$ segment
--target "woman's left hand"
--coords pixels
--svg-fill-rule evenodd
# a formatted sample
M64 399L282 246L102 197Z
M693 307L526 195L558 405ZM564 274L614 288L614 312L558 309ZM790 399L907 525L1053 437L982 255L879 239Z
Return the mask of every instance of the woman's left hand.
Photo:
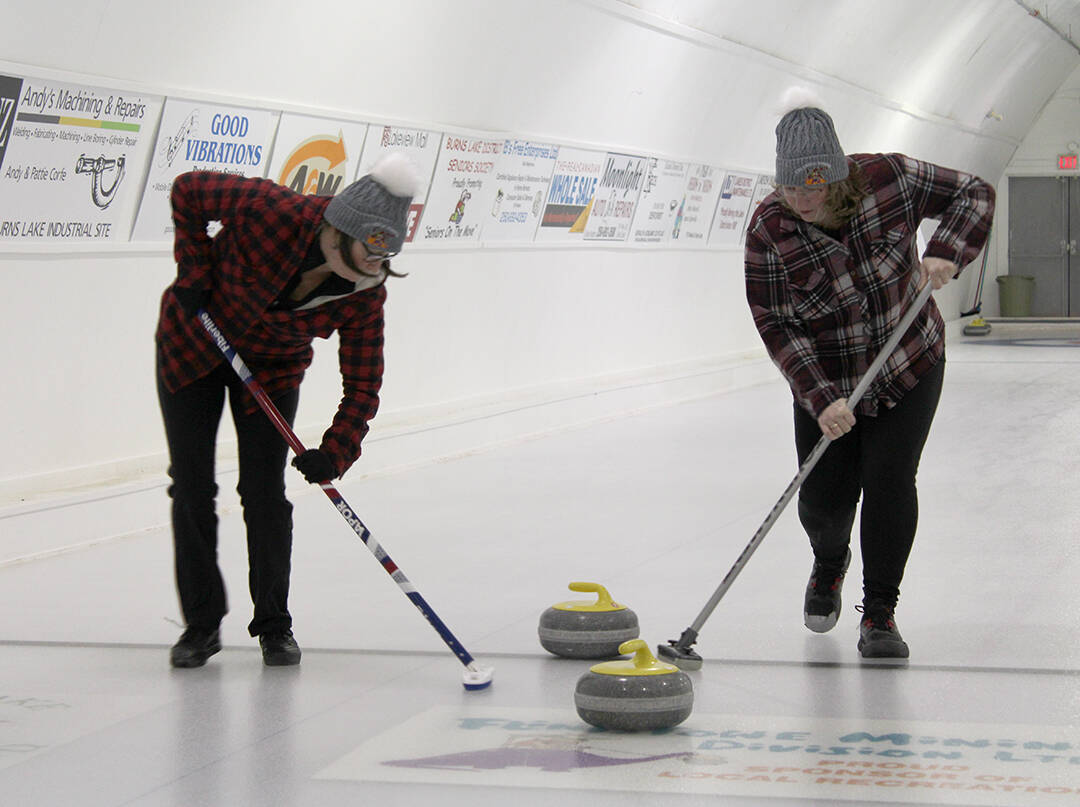
M933 257L925 257L921 263L920 268L920 279L919 288L924 288L928 279L935 290L941 288L955 278L959 268L956 264L949 260Z

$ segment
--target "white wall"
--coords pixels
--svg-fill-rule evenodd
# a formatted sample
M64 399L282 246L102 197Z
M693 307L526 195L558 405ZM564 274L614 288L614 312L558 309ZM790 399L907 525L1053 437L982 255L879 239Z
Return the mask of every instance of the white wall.
M1076 54L1006 0L959 3L968 16L942 15L942 2L910 2L885 31L855 3L825 4L834 16L808 34L823 4L804 2L717 3L596 0L399 0L395 2L244 0L164 4L133 0L38 0L30 5L8 0L0 42L7 70L108 86L113 82L159 94L335 115L359 120L519 134L562 144L617 148L763 171L772 170L776 99L794 82L811 86L824 97L847 150L900 151L997 179L1044 101L1076 63ZM390 286L384 404L354 475L430 457L768 377L743 298L740 251L531 248L405 253L394 265L411 276ZM0 254L0 313L9 339L0 357L0 377L5 378L6 449L0 453L0 502L26 500L74 485L163 474L164 444L154 392L152 337L159 294L174 272L168 251L124 244L105 252L31 248ZM339 393L333 345L322 345L303 391L298 432L313 443L333 413ZM949 319L970 303L971 276L938 296ZM931 57L953 70L947 82L929 71ZM1000 120L982 111L993 106L1010 112ZM979 78L997 60L994 81Z
M1050 176L1076 174L1080 171L1063 172L1058 169L1058 156L1068 153L1080 153L1080 67L1072 72L1043 107L1024 140L1017 149L1006 170L1006 175Z

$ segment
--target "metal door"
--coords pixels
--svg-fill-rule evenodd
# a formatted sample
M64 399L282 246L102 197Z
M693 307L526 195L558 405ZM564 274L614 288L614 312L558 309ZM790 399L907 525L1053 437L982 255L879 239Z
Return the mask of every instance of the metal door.
M1080 241L1080 177L1070 177L1068 182L1069 192L1069 221L1067 258L1069 266L1066 279L1067 287L1065 298L1067 303L1065 316L1080 316L1080 250L1077 245Z
M1080 281L1070 284L1070 264L1075 263L1080 269L1080 259L1070 260L1076 249L1076 239L1080 238L1080 213L1071 213L1072 208L1080 209L1080 185L1074 185L1077 179L1065 177L1011 177L1009 181L1009 274L1032 276L1035 280L1031 311L1031 316L1058 317L1070 316L1070 311L1080 315Z

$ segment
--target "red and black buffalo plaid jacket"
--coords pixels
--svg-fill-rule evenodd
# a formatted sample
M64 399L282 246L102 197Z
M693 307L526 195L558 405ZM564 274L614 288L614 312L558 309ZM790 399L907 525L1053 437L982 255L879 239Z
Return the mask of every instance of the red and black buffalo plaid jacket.
M333 421L319 446L332 460L340 476L361 454L361 442L376 411L383 370L383 307L387 292L381 285L302 310L272 307L314 243L330 198L298 194L269 180L209 172L190 172L175 178L171 196L175 228L174 253L177 266L177 279L163 294L156 338L159 371L166 388L172 392L210 373L225 360L200 324L181 310L172 288L209 290L210 300L207 309L270 397L298 387L313 357L312 339L338 333L343 396ZM221 229L212 239L207 232L209 222L221 222ZM246 410L258 409L253 398L247 394Z
M745 282L750 311L769 355L788 382L798 404L816 419L831 402L849 396L916 296L921 262L916 250L916 234L922 219L939 219L924 255L946 259L962 267L976 258L988 236L996 201L993 187L977 177L898 154L854 154L847 158L861 167L871 191L837 239L801 219L782 203L779 192L766 197L754 212L748 227L745 250ZM931 297L857 406L857 412L873 416L881 406L892 407L944 356L944 321Z

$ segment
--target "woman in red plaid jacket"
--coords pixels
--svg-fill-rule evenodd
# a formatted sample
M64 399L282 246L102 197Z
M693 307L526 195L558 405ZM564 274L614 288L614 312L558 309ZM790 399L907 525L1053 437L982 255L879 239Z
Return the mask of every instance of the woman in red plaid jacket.
M915 475L940 395L944 369L944 321L931 297L853 412L846 404L849 396L925 282L939 289L976 257L988 237L995 201L994 189L980 178L896 154L843 154L830 117L807 97L792 98L777 128L776 191L758 206L749 224L745 249L746 290L753 319L769 354L789 384L795 400L795 435L799 463L804 462L823 435L833 442L800 488L798 512L814 553L813 570L804 595L804 625L823 634L836 624L841 606L841 587L851 556L848 543L861 496L860 543L863 566L863 600L858 649L862 658L907 659L909 652L894 619L901 581L914 540L918 509ZM916 249L916 231L925 217L941 220L920 261Z
M292 634L288 600L292 535L291 505L285 495L286 444L195 318L203 307L221 327L290 426L296 414L301 380L312 359L312 340L338 333L343 395L337 412L320 445L295 458L293 463L313 484L341 476L359 456L361 442L376 411L383 370L383 310L390 259L403 245L409 206L417 187L415 172L405 155L392 152L335 198L300 195L268 180L194 171L175 178L171 193L177 278L163 294L156 338L158 390L169 450L176 581L186 629L170 653L174 667L198 667L221 648L219 626L227 610L226 592L217 562L215 441L227 391L238 442L239 491L247 530L250 592L255 611L248 631L259 638L266 665L297 665L301 652ZM211 222L221 222L213 238L206 231Z

